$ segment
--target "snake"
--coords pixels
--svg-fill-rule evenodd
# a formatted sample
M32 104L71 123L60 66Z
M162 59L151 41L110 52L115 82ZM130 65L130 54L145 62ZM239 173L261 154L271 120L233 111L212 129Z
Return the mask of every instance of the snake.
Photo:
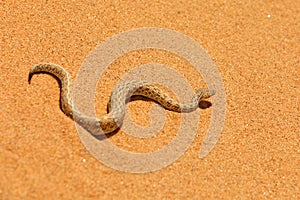
M108 104L107 114L100 117L93 117L85 115L76 109L73 103L72 88L72 78L68 71L59 65L51 63L40 63L33 66L30 70L28 78L28 82L30 83L33 75L43 73L52 75L59 81L60 87L60 107L63 113L88 131L93 135L109 134L117 130L121 127L125 114L126 104L131 97L140 96L153 101L157 103L167 110L180 113L188 113L197 109L201 100L209 98L215 94L215 89L199 88L188 103L182 104L172 98L161 88L151 83L138 80L134 80L126 81L122 84L115 87L110 96Z

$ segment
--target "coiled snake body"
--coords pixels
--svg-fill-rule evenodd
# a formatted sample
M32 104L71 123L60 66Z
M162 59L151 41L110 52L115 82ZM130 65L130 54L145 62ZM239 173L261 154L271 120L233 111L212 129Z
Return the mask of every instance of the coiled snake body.
M176 112L191 112L197 109L201 100L210 97L215 94L215 91L210 91L206 88L199 88L188 104L181 104L176 101L158 87L149 83L141 81L126 81L123 85L117 86L111 94L108 106L108 113L100 118L86 116L74 108L72 98L72 79L69 73L65 69L58 65L50 63L41 63L32 67L29 74L29 84L33 75L39 73L47 73L56 77L60 82L61 87L60 96L60 101L61 111L69 117L74 120L80 125L94 135L98 135L110 133L118 129L121 125L124 118L126 102L132 96L142 96L152 100L158 103L163 107L168 110Z

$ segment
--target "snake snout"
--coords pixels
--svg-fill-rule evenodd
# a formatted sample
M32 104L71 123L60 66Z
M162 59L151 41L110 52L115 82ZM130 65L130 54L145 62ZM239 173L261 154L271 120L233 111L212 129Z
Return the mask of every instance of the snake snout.
M216 94L216 90L213 88L209 88L210 97L211 96L212 96Z

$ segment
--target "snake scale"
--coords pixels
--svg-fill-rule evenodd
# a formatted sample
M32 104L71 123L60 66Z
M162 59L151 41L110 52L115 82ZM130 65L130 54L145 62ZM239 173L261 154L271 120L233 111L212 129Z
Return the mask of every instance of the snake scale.
M118 85L111 94L108 106L108 113L100 117L101 118L86 116L74 108L72 97L72 79L69 73L62 67L58 65L50 63L41 63L32 67L29 73L28 81L30 82L33 75L39 73L46 73L55 77L59 80L61 88L60 89L60 106L63 113L75 121L84 128L94 135L108 134L118 129L122 124L125 114L125 106L131 96L143 96L156 102L166 109L175 112L191 112L197 109L201 100L208 98L215 94L214 90L209 90L206 88L202 88L198 89L188 104L180 104L172 98L160 88L152 84L142 81L135 81L137 80L128 81L121 85Z

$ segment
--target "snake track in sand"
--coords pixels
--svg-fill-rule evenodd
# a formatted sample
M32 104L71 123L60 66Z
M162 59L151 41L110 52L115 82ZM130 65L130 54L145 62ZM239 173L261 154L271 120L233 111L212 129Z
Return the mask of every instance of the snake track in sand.
M108 134L118 129L121 125L124 119L126 102L133 96L143 96L156 102L166 109L175 112L191 112L197 109L201 100L208 98L215 94L214 90L210 91L206 88L199 88L196 92L189 103L185 104L181 104L176 101L158 87L149 83L141 81L126 81L123 85L117 86L111 94L108 106L108 114L105 115L99 118L86 116L73 107L72 94L72 79L69 73L65 69L58 65L50 63L40 63L31 68L28 79L29 83L33 75L39 73L45 73L55 76L60 82L61 87L60 96L60 101L61 111L69 117L74 120L80 125L94 135Z

